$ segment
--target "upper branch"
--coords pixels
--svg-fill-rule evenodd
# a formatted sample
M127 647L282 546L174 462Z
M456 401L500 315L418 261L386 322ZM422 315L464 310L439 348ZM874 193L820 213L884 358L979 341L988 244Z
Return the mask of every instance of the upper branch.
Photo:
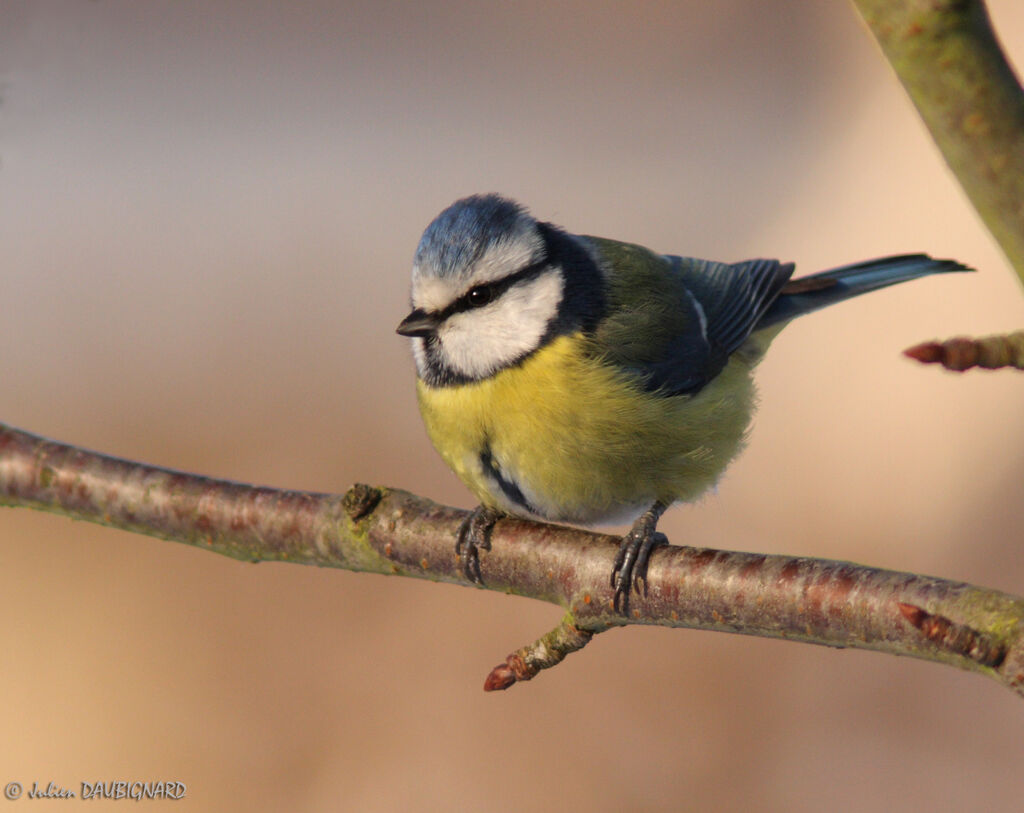
M853 0L909 94L942 153L973 204L1024 283L1024 91L996 40L984 3L979 0Z
M619 539L569 528L509 519L495 526L492 550L480 560L486 587L561 604L569 613L556 633L514 654L491 680L498 689L515 677L525 679L583 645L593 632L630 623L700 628L909 655L987 674L1024 696L1024 600L1003 593L956 582L826 560L677 547L657 548L649 563L648 594L633 597L628 619L612 611L609 578ZM395 489L356 486L343 496L280 490L209 478L123 460L61 444L0 424L0 505L31 507L192 545L244 560L275 560L445 581L470 586L454 553L454 538L465 513Z

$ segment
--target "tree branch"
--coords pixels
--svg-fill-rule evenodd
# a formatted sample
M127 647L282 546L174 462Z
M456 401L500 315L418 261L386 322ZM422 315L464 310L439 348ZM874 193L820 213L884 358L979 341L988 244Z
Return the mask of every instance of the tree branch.
M918 110L942 154L985 223L1024 282L1024 93L994 34L985 5L981 0L853 0Z
M825 560L676 547L657 548L649 562L649 594L632 598L629 618L614 613L609 579L619 539L576 529L509 519L495 525L492 550L480 559L486 588L534 598L562 606L568 614L553 632L513 654L488 676L486 689L505 688L557 663L605 629L632 623L715 630L908 655L985 674L1024 696L1024 599L961 583ZM457 530L466 513L399 490L356 485L344 496L257 487L136 463L61 444L0 424L0 505L30 507L187 544L245 561L283 561L470 585L453 550Z
M978 338L964 337L957 337L940 342L936 341L925 342L904 350L904 355L926 364L937 363L950 370L957 372L962 372L975 367L992 370L1006 368L1024 369L1024 330Z

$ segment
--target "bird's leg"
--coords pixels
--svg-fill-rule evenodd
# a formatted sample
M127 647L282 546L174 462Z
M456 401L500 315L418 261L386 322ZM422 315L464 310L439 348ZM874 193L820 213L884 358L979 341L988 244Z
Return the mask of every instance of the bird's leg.
M658 546L668 544L667 538L656 530L658 520L668 507L667 503L657 501L637 519L632 528L623 538L614 565L611 577L611 585L614 589L613 607L616 612L628 613L629 592L633 589L640 595L642 585L644 595L647 595L647 569L651 551Z
M463 572L474 583L483 584L479 561L479 549L490 550L491 546L490 537L494 524L503 516L502 512L490 507L480 505L470 513L460 526L455 547L456 556L463 556Z

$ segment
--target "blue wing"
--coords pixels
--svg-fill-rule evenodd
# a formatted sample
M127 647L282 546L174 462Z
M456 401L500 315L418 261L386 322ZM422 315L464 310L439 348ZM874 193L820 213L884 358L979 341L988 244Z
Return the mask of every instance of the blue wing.
M667 255L657 255L642 247L591 237L608 263L608 291L607 314L593 334L601 352L615 363L634 373L647 391L666 396L694 394L722 371L730 356L750 334L791 276L794 266L773 260L756 260L731 264Z

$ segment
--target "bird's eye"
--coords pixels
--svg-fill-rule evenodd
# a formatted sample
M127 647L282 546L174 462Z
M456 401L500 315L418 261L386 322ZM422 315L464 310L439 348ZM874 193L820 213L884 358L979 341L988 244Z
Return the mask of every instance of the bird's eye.
M478 308L486 305L492 301L493 297L493 290L488 286L478 286L471 289L467 294L467 300L470 306L474 308Z

